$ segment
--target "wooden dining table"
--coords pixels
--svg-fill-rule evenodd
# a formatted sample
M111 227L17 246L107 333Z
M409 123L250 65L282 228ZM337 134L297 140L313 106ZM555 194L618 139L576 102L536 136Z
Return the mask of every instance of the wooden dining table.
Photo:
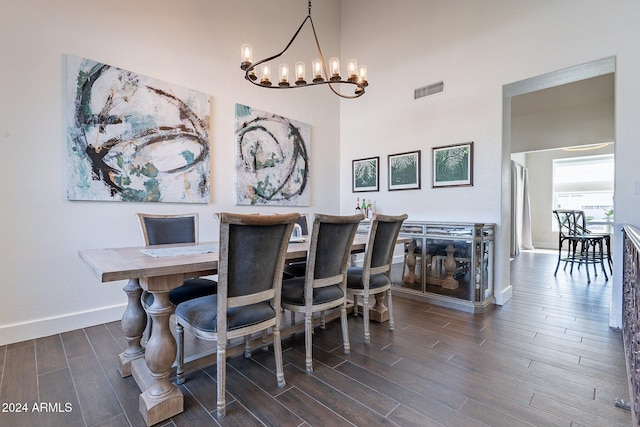
M118 367L123 378L132 375L142 392L139 398L139 409L147 425L153 425L183 411L183 393L170 380L177 349L176 341L170 329L169 320L175 308L169 299L169 291L182 285L185 279L216 274L218 266L218 242L198 243L80 250L79 255L82 260L95 274L101 282L128 281L124 288L128 301L121 323L128 347L119 355ZM142 290L153 293L154 301L148 310L153 326L150 337L144 346L142 340L147 320L146 313L141 303ZM289 243L286 258L287 262L307 259L308 241ZM352 254L364 252L367 240L367 234L357 234L352 245ZM375 318L384 319L386 307L382 299L377 299L376 304L372 309L379 314ZM399 238L397 243L405 243L407 239Z

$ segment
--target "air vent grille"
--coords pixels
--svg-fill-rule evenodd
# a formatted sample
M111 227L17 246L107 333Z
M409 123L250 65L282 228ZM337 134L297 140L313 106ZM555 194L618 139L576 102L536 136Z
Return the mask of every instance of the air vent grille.
M439 82L418 88L414 90L414 99L417 99L432 95L439 93L444 92L444 81L439 81Z

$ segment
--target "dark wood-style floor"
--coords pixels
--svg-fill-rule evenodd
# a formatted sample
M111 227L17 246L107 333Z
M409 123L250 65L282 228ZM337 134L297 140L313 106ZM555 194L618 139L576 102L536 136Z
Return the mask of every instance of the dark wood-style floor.
M239 356L227 360L227 417L218 421L215 416L215 365L190 374L181 389L185 396L185 411L160 426L338 426L345 425L370 426L385 425L414 426L628 426L631 422L630 413L613 405L616 398L628 398L621 334L607 327L612 285L604 282L601 274L587 286L584 272L574 272L573 277L561 270L554 279L555 255L524 253L512 263L513 299L483 315L474 315L394 297L396 332L389 332L386 324L372 324L372 344L363 345L361 318L349 318L352 350L350 355L342 355L339 321L332 321L324 331L317 329L314 338L314 375L304 373L304 340L302 334L283 340L286 387L279 390L275 381L273 353L256 350L251 360ZM118 321L49 337L0 347L0 410L0 426L144 426L144 422L138 411L138 388L132 378L121 378L116 367L116 355L126 346ZM27 413L5 412L11 405L27 403ZM33 402L46 403L43 412L34 412Z

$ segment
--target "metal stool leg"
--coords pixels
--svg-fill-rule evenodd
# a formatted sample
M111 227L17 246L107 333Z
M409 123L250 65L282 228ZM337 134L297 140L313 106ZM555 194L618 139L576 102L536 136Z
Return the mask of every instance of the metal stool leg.
M584 239L584 243L585 261L585 269L587 276L587 283L589 284L591 280L590 279L589 271L588 267L589 261L589 239Z
M599 240L599 248L600 263L603 273L605 277L605 280L609 280L606 272L606 268L604 262L604 248L605 239L603 238Z

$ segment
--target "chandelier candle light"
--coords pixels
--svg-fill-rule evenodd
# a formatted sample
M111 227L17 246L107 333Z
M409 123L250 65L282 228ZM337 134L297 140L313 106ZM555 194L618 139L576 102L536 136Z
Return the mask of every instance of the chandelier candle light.
M333 93L343 98L351 99L359 97L364 93L364 88L368 86L367 77L367 68L363 65L358 66L356 59L350 59L347 64L348 79L343 80L340 71L340 63L337 57L330 58L328 69L322 53L311 14L311 0L308 0L308 14L284 49L278 54L254 62L252 47L248 44L241 44L241 54L242 60L240 68L245 72L245 79L255 85L266 88L277 89L284 89L306 87L323 84L327 84ZM313 32L319 58L312 61L312 70L313 78L311 82L307 82L304 62L296 62L292 71L287 64L283 63L278 65L279 77L278 85L274 85L271 81L271 70L268 62L280 57L286 52L298 35L308 20ZM334 84L349 84L355 86L354 95L344 95L334 88ZM260 82L257 81L256 68L260 73ZM296 77L292 86L291 75Z

